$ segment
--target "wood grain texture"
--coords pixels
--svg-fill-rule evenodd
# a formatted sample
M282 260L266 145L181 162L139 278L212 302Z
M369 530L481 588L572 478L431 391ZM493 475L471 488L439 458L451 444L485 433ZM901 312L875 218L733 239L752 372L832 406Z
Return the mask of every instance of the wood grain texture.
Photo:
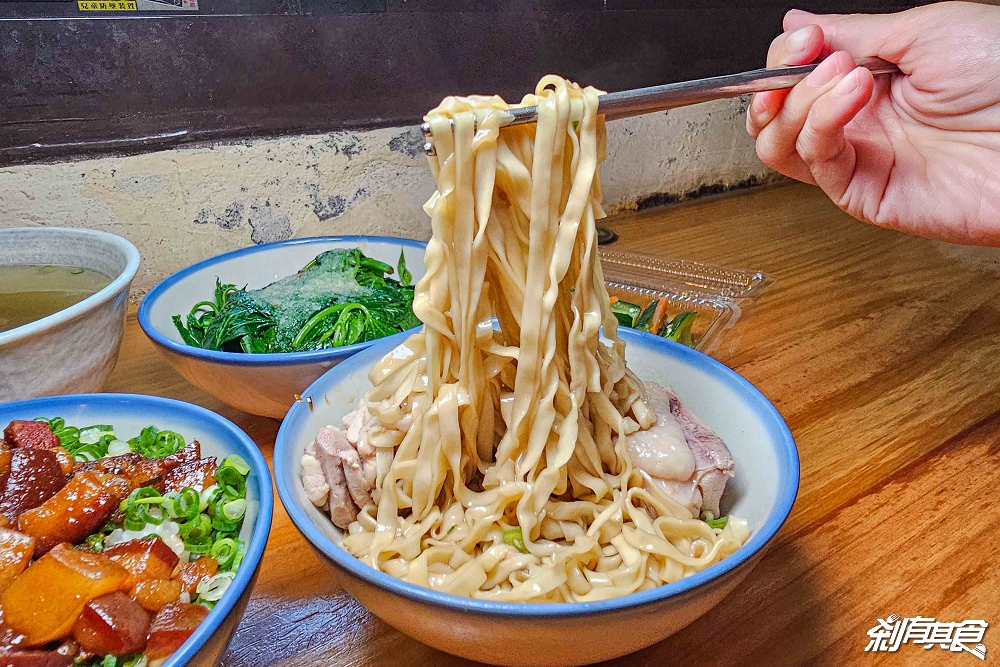
M607 222L622 238L615 248L767 271L775 281L726 336L715 356L757 385L781 411L798 441L803 481L793 513L750 578L710 613L675 636L643 652L607 664L616 666L713 665L968 665L973 657L903 645L895 655L863 653L875 617L924 615L952 622L975 618L1000 623L1000 547L998 489L1000 485L1000 251L950 246L866 226L842 214L810 186L788 185L736 197L626 215ZM416 643L377 620L339 588L278 505L256 592L223 664L231 667L275 665L429 666L469 664ZM278 423L228 409L189 385L159 357L131 317L122 356L107 389L170 396L206 405L243 427L270 459ZM993 630L986 633L986 647L998 652Z

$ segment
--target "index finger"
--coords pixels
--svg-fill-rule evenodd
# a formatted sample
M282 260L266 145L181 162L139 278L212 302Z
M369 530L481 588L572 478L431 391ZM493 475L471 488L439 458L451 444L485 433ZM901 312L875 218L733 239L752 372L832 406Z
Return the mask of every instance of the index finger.
M767 67L775 67L800 65L809 63L816 59L824 45L824 36L821 29L814 25L809 25L778 35L772 42L767 53ZM748 109L747 120L747 130L755 139L759 133L775 116L782 106L788 94L787 90L761 92L754 95Z

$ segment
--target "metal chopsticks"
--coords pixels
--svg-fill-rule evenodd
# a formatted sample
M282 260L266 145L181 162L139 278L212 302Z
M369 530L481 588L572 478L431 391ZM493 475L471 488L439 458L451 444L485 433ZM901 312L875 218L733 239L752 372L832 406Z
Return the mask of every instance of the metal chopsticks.
M760 69L734 74L603 94L599 99L598 112L610 120L656 112L718 99L734 97L745 94L790 88L803 79L817 67L819 63L798 66ZM520 125L537 121L537 106L511 108L507 112L508 116L503 126ZM862 58L857 60L857 65L869 69L873 75L899 73L898 66L878 58ZM424 150L429 155L434 155L431 129L429 123L423 123L421 129L426 139Z

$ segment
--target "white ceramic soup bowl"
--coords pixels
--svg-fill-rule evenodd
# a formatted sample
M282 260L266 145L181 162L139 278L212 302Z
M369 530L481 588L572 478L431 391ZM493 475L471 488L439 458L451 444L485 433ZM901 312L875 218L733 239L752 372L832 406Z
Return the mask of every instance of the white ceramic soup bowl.
M396 267L401 250L405 253L407 267L416 282L424 273L423 254L426 243L403 239L369 236L344 236L295 239L240 249L199 262L165 279L144 298L138 313L140 327L182 376L200 389L229 405L248 413L281 419L302 391L327 370L349 357L371 346L375 341L329 349L289 353L253 354L207 350L185 344L171 318L178 313L184 320L195 303L213 298L217 276L222 282L258 289L298 271L323 251L341 248L360 248L364 254Z
M43 227L0 229L0 265L57 265L90 269L108 277L110 284L91 296L67 308L25 325L0 333L0 403L48 395L94 391L100 389L117 362L122 338L130 284L139 266L139 251L122 237L96 230Z
M748 520L752 537L739 551L708 569L673 584L601 602L546 604L501 603L456 597L407 583L368 567L341 548L341 532L307 498L299 475L300 456L322 426L340 423L340 419L370 387L367 372L376 360L406 338L404 333L384 340L326 373L304 392L316 408L296 405L290 409L278 433L274 455L274 472L279 496L293 522L336 574L343 586L375 614L398 629L435 648L470 659L505 665L582 665L618 657L651 645L678 631L712 608L750 573L791 510L799 482L799 462L792 436L777 410L756 388L729 368L703 354L662 338L622 328L618 331L627 344L626 360L641 379L671 386L691 410L725 439L736 461L736 477L729 482L722 503L722 511Z

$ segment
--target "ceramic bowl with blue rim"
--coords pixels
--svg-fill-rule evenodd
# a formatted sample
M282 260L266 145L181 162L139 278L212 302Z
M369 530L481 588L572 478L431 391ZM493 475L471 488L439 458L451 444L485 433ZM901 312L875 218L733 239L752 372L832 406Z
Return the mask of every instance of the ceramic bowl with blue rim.
M424 274L423 255L427 243L399 238L368 236L342 236L295 239L243 248L199 262L168 277L147 294L139 308L138 318L141 328L182 376L198 388L231 406L248 413L281 419L300 393L328 369L372 345L374 341L327 349L286 353L255 354L208 350L186 344L172 321L174 314L184 318L195 304L213 297L216 279L250 289L259 289L277 280L296 273L323 251L340 248L359 248L366 255L395 267L402 251L414 282Z
M279 497L292 520L348 590L377 616L427 645L469 659L504 665L581 665L615 658L651 645L677 632L716 605L751 572L793 507L799 481L799 461L793 438L777 410L753 385L726 366L697 351L656 336L621 328L618 333L626 343L626 362L641 379L672 387L689 409L724 438L736 462L736 477L730 480L722 500L722 512L747 519L752 536L740 550L720 562L679 582L601 602L539 604L505 603L457 597L407 583L365 565L341 548L341 532L310 502L302 486L299 470L300 457L319 429L339 421L369 389L368 372L373 363L405 339L404 333L388 338L330 370L304 392L316 407L294 404L279 429L274 456L274 470Z
M217 665L243 615L257 575L272 521L273 495L268 466L254 442L232 422L204 408L172 399L141 395L107 393L70 395L35 399L0 404L0 429L12 420L62 417L68 425L107 424L113 426L118 438L125 439L138 435L143 428L152 424L162 430L171 430L183 436L187 442L198 439L203 457L214 456L220 461L232 454L240 455L249 465L246 490L247 510L239 538L246 543L245 555L231 584L206 618L186 641L163 663L162 667L208 667Z

